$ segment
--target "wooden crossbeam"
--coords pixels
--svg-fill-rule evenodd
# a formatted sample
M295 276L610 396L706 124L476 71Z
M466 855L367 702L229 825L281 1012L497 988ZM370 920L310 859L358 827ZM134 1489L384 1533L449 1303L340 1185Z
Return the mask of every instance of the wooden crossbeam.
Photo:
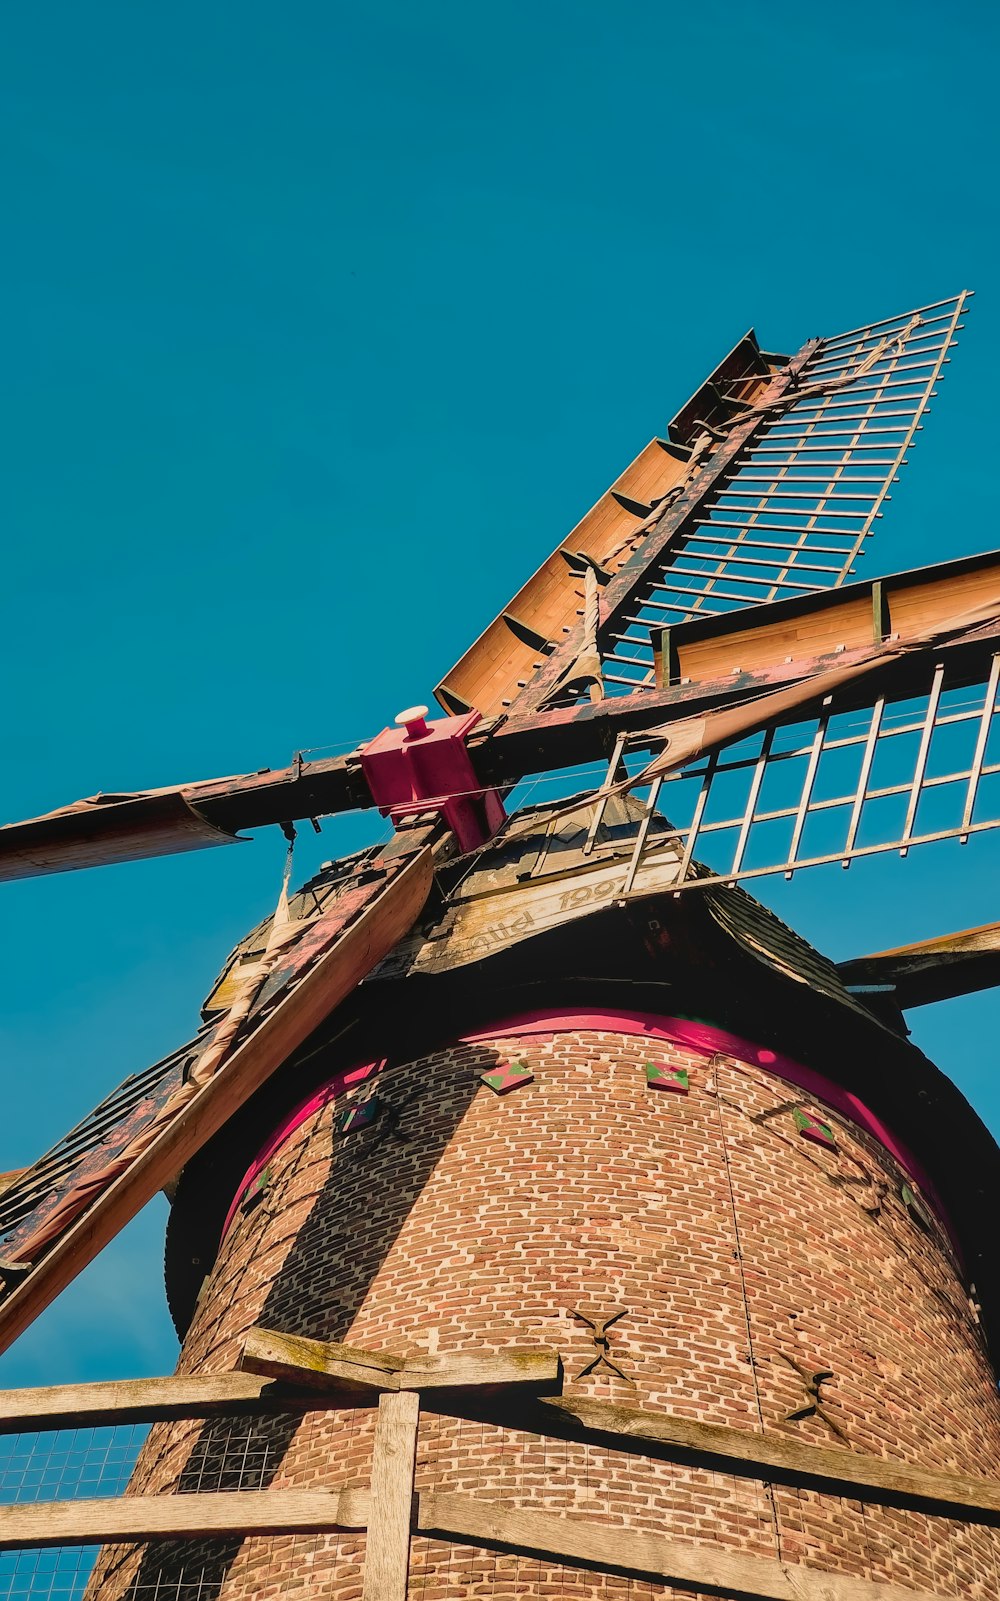
M454 1353L401 1357L388 1353L364 1351L342 1345L303 1338L255 1327L247 1334L240 1364L244 1371L327 1390L360 1388L382 1391L412 1391L505 1388L526 1388L537 1393L561 1387L562 1368L558 1353L540 1348L506 1349L483 1356Z
M384 1435L385 1461L381 1473L376 1462L371 1494L353 1485L326 1491L267 1490L144 1496L0 1506L0 1549L28 1549L142 1541L294 1533L319 1533L370 1528L363 1601L397 1601L405 1595L404 1543L408 1553L410 1524L402 1519L413 1468L411 1440L418 1396L391 1392L383 1400L410 1413L393 1421L392 1440ZM681 1543L660 1535L489 1502L466 1496L423 1492L416 1499L415 1530L430 1537L547 1559L564 1564L698 1590L712 1588L735 1592L751 1601L941 1601L935 1594L724 1550L716 1545Z
M504 1384L504 1370L523 1388L557 1386L558 1360L550 1351L502 1352L486 1357L457 1355L405 1359L352 1350L339 1375L315 1374L307 1386L301 1368L286 1367L280 1378L295 1374L295 1390L274 1382L275 1376L248 1372L156 1378L0 1391L0 1435L170 1419L364 1406L381 1392L411 1389L422 1391L426 1408L446 1415L473 1416L547 1435L605 1444L611 1449L684 1461L753 1478L772 1478L880 1504L911 1506L928 1513L976 1523L1000 1524L1000 1480L927 1470L849 1450L817 1447L784 1436L695 1421L675 1414L555 1394L507 1402L499 1414L489 1388ZM274 1341L293 1339L259 1330L254 1333ZM308 1348L323 1342L294 1342Z
M177 1418L201 1418L272 1411L293 1411L328 1407L331 1403L313 1391L300 1391L298 1396L253 1373L226 1373L212 1375L159 1377L133 1380L118 1380L0 1391L0 1435L167 1420Z
M603 1443L613 1449L662 1456L670 1460L691 1460L717 1471L733 1472L754 1478L777 1479L830 1493L882 1504L910 1506L937 1515L979 1523L1000 1524L1000 1480L920 1469L906 1463L841 1449L814 1446L780 1435L700 1422L675 1414L562 1395L541 1399L509 1419L511 1425L560 1436Z
M297 1532L318 1533L366 1526L368 1519L368 1498L353 1487L350 1491L329 1490L311 1491L279 1490L194 1493L0 1505L0 1549L20 1549L143 1541L159 1538L193 1539L229 1535L246 1536Z
M876 1582L735 1552L701 1542L687 1544L656 1534L482 1501L470 1496L420 1493L416 1529L428 1536L548 1559L557 1563L700 1591L715 1589L754 1601L942 1601L939 1595L890 1583Z
M838 964L841 976L848 987L893 986L895 1003L905 1009L971 993L1000 984L1000 923L992 923L963 931L942 935L902 947L852 959Z

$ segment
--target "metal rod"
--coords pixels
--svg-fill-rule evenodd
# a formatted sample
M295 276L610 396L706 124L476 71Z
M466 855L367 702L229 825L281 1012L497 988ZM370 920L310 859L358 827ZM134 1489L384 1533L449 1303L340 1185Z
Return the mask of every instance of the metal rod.
M773 438L776 427L796 427L803 435L808 434L813 439L828 439L832 435L851 431L842 427L832 427L824 434L818 431L818 423L849 423L864 418L864 411L857 411L850 416L813 416L804 419L802 411L786 411L767 426ZM905 411L878 411L878 422L883 423L891 416L910 416L915 408L907 407ZM898 434L902 427L869 427L867 434ZM907 399L906 395L896 395L893 405L903 399ZM842 405L854 405L855 396L851 394L851 400Z
M783 479L783 483L794 486L801 483L816 484L826 484L832 481L828 475L819 475L810 477L794 476ZM754 473L741 470L739 474L739 482L775 482L773 473ZM881 485L884 481L884 475L865 476L856 475L845 481L854 484L869 483ZM838 469L851 465L850 463L838 462L829 465ZM786 463L782 466L796 465ZM841 481L838 477L835 481Z
M771 532L784 533L810 533L819 537L844 538L850 533L842 527L826 528L817 525L810 528L807 524L769 523L755 523L751 525L755 533L767 534ZM701 524L703 528L724 527L743 528L748 526L746 519L725 519L716 517L713 512L712 520ZM783 513L767 513L768 516L789 515L787 511ZM799 548L798 545L789 545L788 548Z
M842 342L861 336L872 336L878 331L900 325L899 332L915 315L920 317L920 327L925 328L945 319L947 314L942 311L938 317L930 317L924 314L946 307L957 306L972 297L973 291L963 290L959 294L896 316L846 331L821 342L820 353L824 352Z
M714 494L713 499L731 495L761 499L787 498L801 500L827 500L838 501L849 500L872 501L873 495L866 493L851 493L838 490L830 491L800 491L795 487L788 488L784 487L762 491L758 489L743 489L737 486L743 481L741 476L740 480L720 487ZM815 481L825 483L841 481L835 478ZM782 483L806 482L785 479Z
M759 455L791 451L798 454L815 453L830 454L849 449L852 453L856 452L885 449L885 445L881 443L863 441L851 446L824 445L812 443L814 435L804 433L800 443L794 443L790 440L771 444L763 440L752 448L747 459L752 462ZM892 457L874 459L866 458L858 465L889 465L893 461Z
M906 349L906 355L918 359L903 361L885 351L862 376L866 379L872 375L879 376L881 372L890 372L920 371L933 364L940 348L940 341L933 341L919 350ZM839 368L844 378L849 375L843 359L830 358L830 360L810 367L807 382L811 383L831 379Z
M701 826L712 782L714 778L717 765L717 753L713 753L708 759L702 784L695 806L690 826L687 832L687 839L679 873L678 883L683 884L687 877L695 846Z
M662 584L664 592L674 592L684 594L703 595L715 598L733 600L745 605L752 604L753 596L744 596L719 589L702 590L678 583L671 577ZM815 594L817 586L791 583L778 583L776 587L789 588L811 594ZM767 581L759 581L734 575L733 581L748 584ZM711 574L694 574L688 573L687 576L702 576L713 579L716 575Z
M741 880L772 876L782 871L783 863L750 869L742 869L739 874L709 872L703 877L686 882L679 877L671 893L715 883L729 883L737 877ZM929 843L937 843L958 837L960 832L956 827L915 836L909 843L913 846ZM899 840L894 840L876 845L855 848L851 853L851 860L887 853L898 848ZM843 852L835 852L805 858L796 865L798 869L833 864L842 860ZM999 820L970 825L969 834L978 834L997 828L1000 824Z
M843 528L822 530L810 525L810 520L820 516L835 518L855 522L871 520L871 511L867 513L860 508L853 510L838 510L822 505L810 511L800 508L769 508L762 506L748 510L756 510L766 516L794 515L798 510L807 520L803 532L811 533L823 531L842 537L850 535L852 530ZM730 506L720 506L713 500L710 510L737 512L741 508ZM814 498L822 503L827 497L793 496L789 498L804 500ZM726 526L721 520L717 522L713 522L702 526ZM754 492L756 498L770 499L769 495L761 497L759 490ZM781 531L787 531L778 524L765 526L772 526ZM869 501L871 497L858 497Z
M836 566L775 560L754 556L732 553L717 558L722 561L759 568L776 568L782 571L829 573L839 573L840 567ZM711 553L703 552L689 552L685 548L678 551L677 560L715 559ZM690 576L696 575L687 570L676 567L673 571ZM741 553L748 542L737 541L738 549ZM802 547L792 546L792 550L796 552ZM820 586L813 585L807 587L814 589ZM738 581L751 581L748 579L741 579ZM715 543L724 543L721 539Z
M762 741L761 750L755 766L733 858L732 872L739 873L751 829L754 821L754 816L776 729L772 727L766 730Z
M694 543L738 543L739 549L785 549L810 554L833 556L840 553L839 549L821 546L809 546L781 540L753 539L741 539L737 542L727 541L727 536L713 536L710 531L689 533L685 537L685 546ZM753 524L753 532L767 533L766 526ZM743 527L743 523L735 520L726 526ZM707 530L712 529L713 524L703 524L702 527Z

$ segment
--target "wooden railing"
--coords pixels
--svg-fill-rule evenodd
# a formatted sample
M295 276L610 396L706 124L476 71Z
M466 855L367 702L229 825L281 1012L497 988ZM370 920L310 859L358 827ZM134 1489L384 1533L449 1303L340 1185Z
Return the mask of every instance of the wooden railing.
M696 1590L715 1589L762 1601L941 1601L928 1592L750 1555L713 1544L680 1542L663 1535L449 1493L414 1491L414 1469L421 1408L449 1416L481 1418L528 1431L776 1483L783 1483L975 1524L1000 1525L1000 1481L928 1471L899 1462L683 1418L673 1414L561 1395L561 1364L555 1352L538 1349L402 1358L255 1329L247 1337L241 1372L199 1377L161 1378L0 1392L0 1434L171 1419L298 1412L378 1403L369 1489L350 1484L311 1490L251 1490L17 1504L0 1507L0 1549L230 1536L367 1530L363 1601L405 1601L412 1534L417 1533L461 1544L549 1559L567 1565Z

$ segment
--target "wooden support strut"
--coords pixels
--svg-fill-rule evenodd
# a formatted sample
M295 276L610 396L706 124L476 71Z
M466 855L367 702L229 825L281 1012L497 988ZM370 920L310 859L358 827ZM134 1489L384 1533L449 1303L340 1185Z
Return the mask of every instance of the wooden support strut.
M411 1390L382 1393L374 1436L371 1476L371 1506L375 1514L369 1526L365 1554L362 1601L406 1601L408 1581L414 1476L420 1403L419 1393Z
M404 1358L255 1330L248 1338L248 1362L267 1369L268 1378L247 1372L103 1382L0 1392L0 1434L178 1418L360 1406L380 1393L420 1390L426 1408L443 1415L501 1421L490 1391L517 1384L523 1397L504 1395L502 1422L547 1436L602 1444L612 1449L683 1461L749 1477L802 1483L821 1491L892 1505L906 1505L949 1518L1000 1526L1000 1481L918 1468L906 1463L847 1450L816 1447L785 1436L700 1422L671 1413L543 1392L560 1387L561 1369L556 1353L533 1348L476 1356L459 1353ZM276 1388L274 1376L299 1384L295 1391ZM322 1371L316 1371L316 1347L329 1353Z
M936 622L1000 592L1000 551L885 577L875 595L872 581L670 626L671 673L681 680L668 688L643 688L641 693L534 712L522 697L503 720L482 723L469 737L469 755L482 788L506 787L533 773L592 760L609 753L619 732L640 730L670 717L699 714L795 682L869 648L891 612L892 627L905 636L932 630ZM277 772L206 781L183 787L186 802L216 829L233 831L373 805L355 755L326 758ZM77 865L71 854L65 862L60 856L62 812L0 828L0 880ZM977 682L1000 643L1000 631L982 631L968 645L957 641L944 648L951 684ZM90 808L91 841L118 833L116 804ZM129 807L157 807L157 792L134 795ZM906 671L917 674L923 658L914 657Z
M505 1392L522 1387L540 1393L561 1388L562 1368L558 1353L540 1348L508 1349L482 1356L457 1353L400 1357L254 1328L246 1335L241 1362L244 1371L324 1389L370 1388L382 1392L503 1388Z
M319 1533L368 1528L363 1601L405 1601L417 1396L392 1394L383 1398L398 1415L383 1433L384 1462L375 1459L371 1494L353 1485L326 1491L275 1490L196 1493L0 1506L0 1550L147 1541L159 1538L183 1539L292 1533ZM421 1492L416 1500L415 1530L428 1536L543 1558L563 1564L701 1591L708 1588L735 1593L749 1601L942 1601L936 1594L725 1550L703 1542L685 1544L657 1534L488 1502L461 1495Z
M416 1530L429 1536L544 1558L554 1562L702 1592L710 1589L738 1595L748 1601L941 1601L939 1595L890 1583L876 1582L726 1550L704 1542L682 1543L658 1534L570 1518L536 1510L488 1503L469 1496L420 1492Z

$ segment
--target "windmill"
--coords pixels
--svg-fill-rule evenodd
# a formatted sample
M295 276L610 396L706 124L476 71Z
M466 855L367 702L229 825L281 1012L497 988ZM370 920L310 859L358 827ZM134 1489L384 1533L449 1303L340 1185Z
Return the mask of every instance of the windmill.
M868 1601L983 1592L1000 1502L1000 1416L987 1346L1000 1306L986 1201L1000 1174L1000 1153L958 1093L907 1040L907 1008L1000 982L1000 924L832 964L747 892L754 880L975 835L999 825L1000 554L976 555L867 581L856 573L963 323L964 294L777 355L746 333L436 686L440 717L417 705L349 754L152 791L97 795L0 831L0 878L25 877L227 844L252 827L295 828L340 811L375 808L393 824L391 841L329 864L294 894L288 865L274 915L237 947L213 988L194 1039L123 1084L0 1195L0 1346L14 1340L160 1188L171 1194L167 1295L185 1347L176 1379L5 1397L5 1431L85 1420L158 1419L127 1496L94 1512L0 1508L5 1546L105 1544L88 1592L99 1597L261 1594L254 1544L275 1533L306 1544L269 1562L270 1594L322 1577L325 1593L402 1600L422 1577L452 1594L558 1594L546 1561L594 1596L639 1578L691 1592ZM529 1508L497 1465L505 1426L534 1442L568 1442L550 1506L531 1446L519 1446ZM601 1443L622 1492L595 1522L557 1515L588 1487ZM878 1508L880 1540L832 1530L823 1498L849 1493ZM796 1280L818 1241L792 1235L820 1200L832 1220L816 1298ZM948 1573L915 1531L916 1507L962 1520ZM691 1552L688 1527L662 1527L665 1462L677 1511L716 1532ZM486 1551L537 1563L511 1593ZM876 1372L898 1425L888 1451L872 1404ZM559 799L526 803L526 780L564 774ZM712 1477L758 1485L753 1511ZM872 1371L845 1377L845 1349ZM777 1217L760 1225L771 1181ZM491 1500L455 1492L475 1480Z

